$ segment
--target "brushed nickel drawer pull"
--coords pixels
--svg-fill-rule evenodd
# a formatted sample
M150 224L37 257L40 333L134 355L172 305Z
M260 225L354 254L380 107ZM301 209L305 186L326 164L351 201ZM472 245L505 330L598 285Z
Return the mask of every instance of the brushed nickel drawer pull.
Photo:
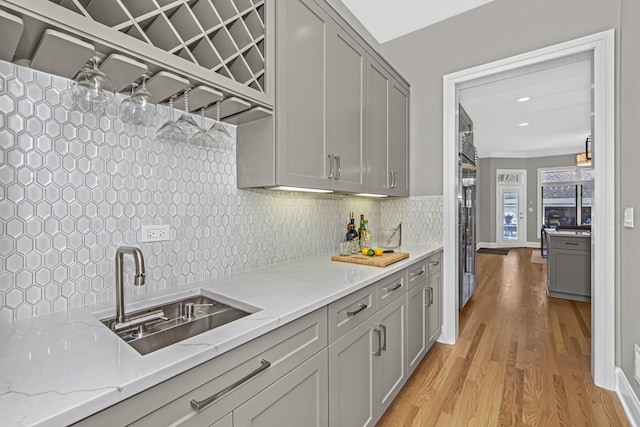
M416 277L420 276L425 273L425 270L423 269L421 269L419 273L415 273L415 272L410 273L412 277Z
M403 284L399 283L394 286L390 288L386 288L384 289L388 292L391 292L395 291L403 286L401 285Z
M439 259L438 261L435 261L429 262L430 267L431 266L438 266L440 263Z
M264 359L260 359L261 366L219 392L202 401L197 401L194 399L190 400L191 407L197 411L200 411L226 395L247 381L256 376L271 366L270 362Z
M364 304L360 303L362 304L359 304L359 308L353 311L348 311L346 312L347 316L351 317L356 315L358 314L367 308L368 308L368 305Z
M564 242L565 246L566 245L578 246L580 244L576 242Z

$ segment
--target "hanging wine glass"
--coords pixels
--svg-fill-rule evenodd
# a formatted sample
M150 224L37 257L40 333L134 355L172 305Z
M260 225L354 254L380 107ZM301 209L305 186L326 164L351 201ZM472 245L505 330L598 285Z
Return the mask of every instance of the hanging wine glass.
M220 100L216 104L216 120L209 130L209 132L212 136L215 142L222 147L227 144L225 143L231 136L224 126L220 120Z
M120 119L124 122L134 122L133 118L135 115L134 111L136 110L136 106L133 100L135 91L138 85L134 82L135 83L131 83L131 92L129 96L123 100L120 105L119 112Z
M115 93L115 84L97 67L101 60L99 56L95 56L90 59L93 63L93 68L85 66L82 70L76 77L72 86L72 98L80 110L85 112L92 111L99 113L103 112L107 104L112 98Z
M175 123L183 132L185 134L188 141L199 132L200 128L196 122L193 118L189 113L189 94L190 88L187 88L184 93L185 111L176 121Z
M132 112L132 122L147 126L152 125L156 110L156 101L150 92L146 88L146 82L148 75L142 75L142 84L135 91L132 97L132 101L134 108Z
M174 102L175 96L171 96L169 103L169 118L156 133L156 138L161 141L166 142L170 142L174 143L179 142L186 142L187 138L186 135L180 127L176 125L176 123L173 118L174 116L174 108L173 104Z
M205 147L214 147L215 141L211 134L208 131L205 126L204 119L204 108L200 110L200 116L201 122L199 131L191 138L191 142L193 145Z

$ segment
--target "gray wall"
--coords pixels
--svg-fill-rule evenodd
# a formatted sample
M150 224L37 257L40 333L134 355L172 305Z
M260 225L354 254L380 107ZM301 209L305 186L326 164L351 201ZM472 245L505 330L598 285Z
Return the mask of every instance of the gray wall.
M640 342L640 311L636 308L640 300L640 288L636 266L640 243L640 232L636 229L626 229L621 226L622 208L629 206L640 207L640 192L637 185L637 160L640 156L637 126L640 110L640 28L637 24L640 8L639 0L542 0L533 2L522 0L496 0L481 7L383 44L382 52L412 85L411 136L411 195L442 195L442 76L447 74L492 61L612 28L616 29L616 162L616 270L616 364L622 368L636 394L640 397L640 385L634 380L633 366L634 344Z
M444 75L482 64L605 30L618 27L620 0L542 0L536 1L514 0L496 0L478 8L388 42L382 45L382 53L411 84L411 162L410 171L411 195L442 195L442 80Z
M617 196L619 211L618 219L622 217L621 211L624 207L633 206L640 209L640 191L638 187L638 165L637 160L640 156L637 125L640 114L640 31L637 20L640 15L640 3L636 0L622 0L621 21L622 25L620 41L621 64L619 76L619 120L618 137L620 141L617 160L619 175ZM637 307L640 302L640 288L637 265L640 242L639 218L637 212L635 216L636 229L621 228L619 219L617 224L619 248L618 253L619 265L617 269L618 275L619 291L617 296L619 306L618 317L619 333L617 338L618 346L618 361L637 396L640 396L640 386L634 379L634 344L640 344L640 312Z
M539 230L537 222L538 208L537 197L539 190L537 184L537 178L538 168L569 166L574 166L576 161L575 155L560 155L558 156L551 156L528 158L484 158L479 160L478 177L478 242L496 242L496 223L495 219L496 211L496 169L527 169L527 227L526 242L539 242Z

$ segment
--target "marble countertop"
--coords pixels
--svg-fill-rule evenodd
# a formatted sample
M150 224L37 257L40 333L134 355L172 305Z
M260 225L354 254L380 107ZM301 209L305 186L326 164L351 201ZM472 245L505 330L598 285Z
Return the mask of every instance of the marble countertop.
M311 257L252 271L172 288L126 305L128 311L194 294L202 293L228 303L236 301L254 313L231 323L143 356L137 352L100 323L98 319L114 314L115 302L0 324L0 426L67 425L80 420L230 350L370 284L440 250L441 246L402 247L411 257L384 268L373 267L330 261L330 255Z
M587 238L591 238L591 232L582 230L546 230L546 233L551 237L572 237Z

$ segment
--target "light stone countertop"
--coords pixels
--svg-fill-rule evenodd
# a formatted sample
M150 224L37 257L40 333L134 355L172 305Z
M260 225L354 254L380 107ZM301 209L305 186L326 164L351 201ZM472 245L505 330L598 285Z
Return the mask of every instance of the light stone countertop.
M551 237L568 237L587 238L591 238L591 232L582 230L570 230L546 230L546 233Z
M50 425L54 426L69 425L228 351L366 286L440 250L441 246L432 245L418 247L402 247L411 257L384 268L372 267L331 261L329 255L311 257L252 271L172 288L160 293L144 296L145 300L126 304L128 312L144 306L172 300L201 292L223 302L227 299L240 301L248 308L253 307L261 310L236 321L143 356L138 353L98 321L115 313L115 302L0 324L0 426Z

